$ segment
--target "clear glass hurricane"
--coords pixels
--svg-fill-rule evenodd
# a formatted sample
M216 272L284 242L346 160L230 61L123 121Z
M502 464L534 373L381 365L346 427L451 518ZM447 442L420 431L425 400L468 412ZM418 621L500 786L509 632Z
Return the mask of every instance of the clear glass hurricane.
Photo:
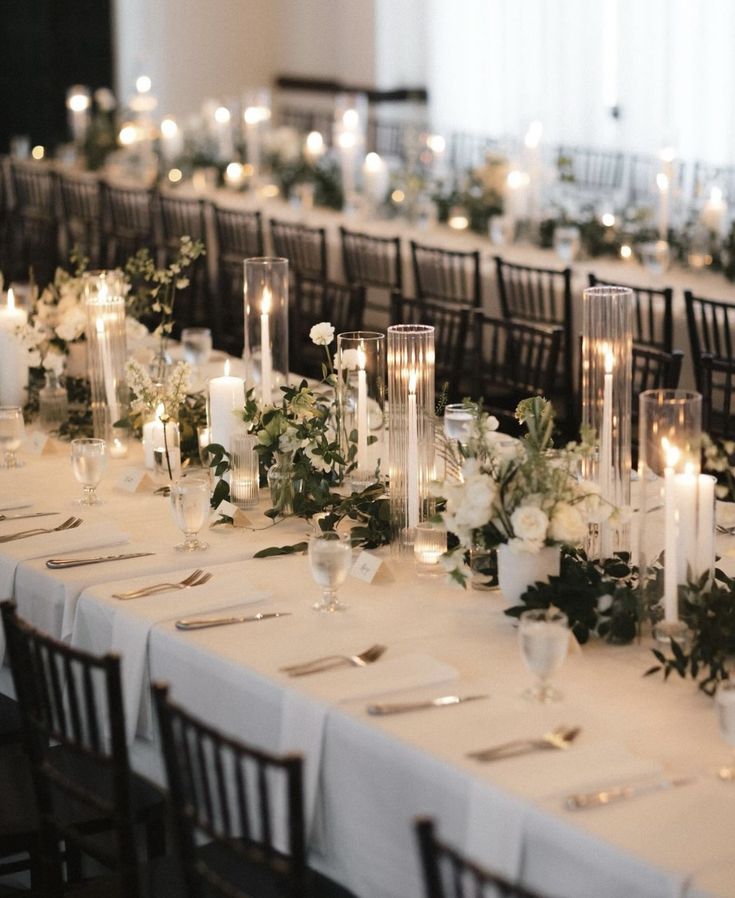
M180 480L171 484L170 489L170 504L175 523L185 536L185 542L174 547L179 551L201 551L208 548L208 544L198 539L198 535L207 520L210 510L210 489L209 480L203 477L192 477Z
M107 445L105 440L93 438L80 438L71 441L71 458L72 468L75 478L83 486L83 496L77 500L78 504L88 506L102 504L96 493L96 489L105 473L107 462Z
M544 703L558 700L563 696L549 684L550 679L562 665L567 654L569 637L568 620L565 614L555 609L534 609L523 612L520 617L519 636L521 655L528 670L538 678L538 683L524 692L523 696L533 701Z
M22 463L17 460L17 452L25 435L25 431L22 410L19 406L0 406L0 468L14 468L21 467Z
M338 589L345 581L351 568L352 560L352 547L350 534L340 534L333 531L326 531L314 534L310 537L308 553L312 577L322 589L322 600L313 605L314 610L325 612L335 612L344 610L347 606L339 602L337 596Z
M728 680L720 683L715 698L720 732L723 738L733 750L733 756L730 764L719 769L718 774L721 779L729 781L735 780L735 680Z

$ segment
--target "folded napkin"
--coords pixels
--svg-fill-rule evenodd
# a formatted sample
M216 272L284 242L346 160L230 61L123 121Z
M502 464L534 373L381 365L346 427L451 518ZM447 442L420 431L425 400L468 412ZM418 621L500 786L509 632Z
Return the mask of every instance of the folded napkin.
M217 572L213 578L202 586L125 601L111 599L115 603L112 624L110 650L121 655L121 670L127 737L131 744L137 732L149 738L151 733L151 711L148 668L148 638L151 630L156 624L198 614L207 614L261 601L269 597L269 592L243 589L241 571L234 570L225 573ZM157 582L180 580L184 571L105 584L107 596Z
M455 679L458 674L456 669L427 655L417 653L392 658L384 656L375 663L360 668L350 667L289 680L294 687L307 685L311 695L295 688L284 690L279 749L282 753L296 752L304 756L304 788L307 831L313 824L317 787L321 762L323 738L330 705L351 700L361 700L445 682Z
M71 552L77 552L104 547L124 544L130 541L130 536L113 524L101 523L90 524L84 523L79 527L69 530L48 533L0 544L0 598L9 598L13 596L15 573L18 564L23 561L44 557L50 558ZM17 529L32 529L28 526Z
M33 500L25 497L14 497L16 498L0 499L0 512L16 509L26 508L33 505Z

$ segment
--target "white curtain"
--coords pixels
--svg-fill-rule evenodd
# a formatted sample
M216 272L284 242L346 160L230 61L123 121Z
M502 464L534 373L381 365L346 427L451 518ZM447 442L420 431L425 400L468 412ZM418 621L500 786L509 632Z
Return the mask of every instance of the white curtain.
M478 132L498 136L520 136L534 119L543 122L545 142L606 146L651 154L672 145L680 158L735 164L735 2L731 0L427 0L428 42L427 76L432 124L437 130ZM612 103L619 105L620 117L616 120L609 114Z

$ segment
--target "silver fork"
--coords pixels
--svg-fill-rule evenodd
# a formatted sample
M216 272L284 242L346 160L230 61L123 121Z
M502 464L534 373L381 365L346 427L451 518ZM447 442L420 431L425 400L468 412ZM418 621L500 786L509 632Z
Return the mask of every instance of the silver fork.
M517 739L482 750L468 753L466 757L483 762L510 757L538 750L545 750L549 749L566 750L581 732L579 727L559 726L539 737L532 739Z
M378 660L386 650L386 646L375 644L360 654L352 655L331 655L316 659L312 661L280 668L281 672L286 672L289 676L294 677L302 676L329 670L336 667L345 666L363 667Z
M207 582L213 577L213 573L206 573L201 569L197 569L181 581L172 583L168 582L161 583L117 594L113 594L113 597L122 600L128 600L148 596L159 593L178 590L200 586Z
M42 534L62 531L76 528L83 522L81 518L71 517L54 528L39 528L31 529L0 537L0 543L3 543Z

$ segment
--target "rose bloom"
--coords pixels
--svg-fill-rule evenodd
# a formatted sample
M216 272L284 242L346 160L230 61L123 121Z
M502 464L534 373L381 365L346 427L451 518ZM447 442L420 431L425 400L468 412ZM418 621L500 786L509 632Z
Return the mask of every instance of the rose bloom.
M521 540L541 542L545 540L549 523L549 518L539 507L527 505L520 505L512 514L510 520L514 535Z
M549 527L548 535L553 541L576 545L583 541L587 533L587 527L583 518L578 509L567 503L558 503L553 511Z
M334 340L335 330L330 322L320 322L312 327L310 331L310 338L315 345L327 346Z
M340 354L340 365L342 369L349 370L353 370L359 368L359 353L357 349L343 349Z

